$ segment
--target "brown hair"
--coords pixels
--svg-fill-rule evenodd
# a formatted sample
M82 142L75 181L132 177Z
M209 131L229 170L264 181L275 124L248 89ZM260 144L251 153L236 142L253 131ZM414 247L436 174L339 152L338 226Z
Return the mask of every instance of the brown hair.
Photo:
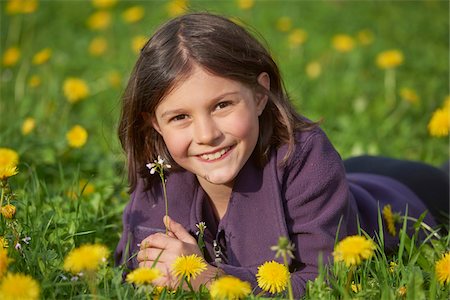
M269 101L260 117L259 128L259 137L253 156L261 167L266 163L270 149L287 143L288 147L285 162L294 149L294 131L308 129L316 125L298 116L289 100L282 81L278 67L265 47L243 28L224 17L207 13L192 13L175 18L162 25L150 39L142 49L122 98L122 108L118 132L121 144L127 155L130 192L135 189L139 174L146 182L148 188L152 179L144 164L154 161L159 154L176 169L177 165L172 159L161 136L154 130L145 114L153 116L156 108L165 96L182 80L190 75L193 65L196 64L213 74L239 82L259 92L269 95ZM257 76L265 71L270 77L270 92L257 83Z

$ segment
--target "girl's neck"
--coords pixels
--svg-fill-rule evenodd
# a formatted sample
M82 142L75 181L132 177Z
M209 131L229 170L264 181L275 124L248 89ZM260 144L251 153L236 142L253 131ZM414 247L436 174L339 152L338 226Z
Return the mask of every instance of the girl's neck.
M211 183L199 176L197 176L199 183L205 192L208 196L211 204L218 220L222 219L226 212L231 195L233 187L233 183L229 184L219 184L221 185Z

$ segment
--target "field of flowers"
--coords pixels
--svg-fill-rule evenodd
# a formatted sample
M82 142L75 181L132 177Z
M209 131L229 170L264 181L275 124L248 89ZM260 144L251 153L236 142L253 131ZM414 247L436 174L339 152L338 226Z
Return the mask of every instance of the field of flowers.
M116 135L121 93L141 47L159 24L186 11L208 11L224 14L261 36L280 65L286 85L298 111L314 120L323 119L322 126L343 158L365 153L424 161L436 165L444 163L449 158L449 34L448 1L269 1L238 0L228 1L155 1L81 0L67 1L1 0L0 5L0 189L0 299L165 299L224 299L253 298L249 284L227 276L195 293L190 290L190 282L204 267L199 257L181 257L176 268L186 290L169 291L150 284L159 273L151 269L138 270L127 277L127 283L123 283L121 267L114 267L112 254L121 234L121 214L128 200L124 155ZM362 233L339 242L334 253L334 264L322 268L318 279L308 284L306 299L447 299L450 291L450 236L432 230L417 219L415 236L404 235L407 217L384 207L379 215L380 233L374 240ZM289 273L282 263L267 262L259 268L258 283L267 295L290 298ZM383 226L401 239L397 251L388 254L383 251ZM273 255L289 256L290 243L282 238ZM424 230L428 236L425 242L417 242L417 235Z

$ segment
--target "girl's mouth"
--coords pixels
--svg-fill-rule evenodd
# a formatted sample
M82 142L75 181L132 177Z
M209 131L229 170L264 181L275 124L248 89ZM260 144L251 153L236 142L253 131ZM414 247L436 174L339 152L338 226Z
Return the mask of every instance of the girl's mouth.
M205 154L200 155L200 158L206 161L211 161L216 160L221 158L226 154L227 154L232 147L233 146L230 146L213 153Z

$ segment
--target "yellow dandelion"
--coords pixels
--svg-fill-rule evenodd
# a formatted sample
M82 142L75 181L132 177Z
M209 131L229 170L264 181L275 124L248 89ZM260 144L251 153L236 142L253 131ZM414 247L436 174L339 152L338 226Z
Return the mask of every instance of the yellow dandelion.
M355 265L359 265L363 260L368 259L372 257L376 248L376 247L373 241L362 236L355 235L347 237L341 241L337 244L333 253L334 258L336 262L343 261L347 267Z
M36 124L35 119L31 117L27 117L23 122L21 127L21 131L23 135L27 135L31 133L34 129Z
M298 28L296 28L292 30L288 37L288 42L291 48L295 48L300 46L304 44L308 36L306 31L302 29Z
M87 131L81 126L79 125L75 125L68 132L67 131L66 138L70 147L75 148L80 148L85 145L87 141L88 135Z
M321 74L322 68L320 63L316 61L315 61L308 63L306 67L306 72L307 76L311 79L315 79L319 77Z
M396 269L398 266L399 265L395 262L390 262L389 265L389 271L390 273L394 273Z
M223 276L213 282L210 287L210 295L213 300L232 300L243 299L251 293L251 286L249 283L232 276Z
M0 237L0 249L8 248L9 246L8 240L5 237L1 236Z
M255 1L253 0L237 0L237 4L239 8L239 9L243 10L247 10L251 9L254 5Z
M333 47L339 52L346 53L351 51L354 47L354 39L350 36L346 34L338 34L333 37L332 42Z
M16 208L15 206L11 204L4 205L6 206L1 207L0 211L2 216L7 219L11 219L15 216L16 212Z
M8 273L1 282L0 287L0 299L5 300L15 300L19 299L28 300L34 300L39 299L40 289L38 282L30 276L28 275L18 273L14 274L12 273Z
M289 277L289 271L284 265L274 261L269 261L271 262L266 262L262 265L258 267L258 271L256 275L257 279L258 285L262 290L275 294L283 292L287 288Z
M138 35L140 36L135 36L132 40L132 48L134 53L139 54L139 53L146 43L148 38L142 35Z
M112 18L110 13L107 11L99 11L94 13L88 18L87 23L88 28L92 30L104 30L108 28L110 26Z
M85 179L81 179L79 183L80 192L81 191L83 196L87 196L90 195L95 192L95 188L93 184L89 182Z
M105 37L97 37L93 39L92 40L89 45L88 49L89 53L93 56L99 56L103 55L106 51L108 47L108 43Z
M139 285L152 284L153 281L157 279L161 276L161 271L160 273L159 269L154 268L140 267L127 274L126 281L133 284Z
M382 212L383 217L387 225L388 232L393 236L396 236L396 232L394 216L391 207L392 206L388 204L383 207Z
M10 47L4 52L2 60L3 66L7 67L11 67L15 65L16 65L20 58L21 52L19 48L17 47Z
M292 19L289 17L287 16L283 16L279 18L276 23L276 27L279 31L284 32L288 32L292 27Z
M180 15L186 12L188 8L188 1L186 0L172 0L170 1L169 1L166 7L168 13L170 17L175 17Z
M431 136L436 137L444 137L449 135L450 123L450 111L440 108L434 112L428 124L428 131Z
M12 149L8 148L0 148L0 167L9 166L17 166L17 165L19 161L19 156L17 152Z
M33 56L32 63L35 65L40 65L46 63L50 58L52 54L52 50L49 48L45 48L38 52Z
M125 10L122 14L122 19L127 23L135 23L139 21L144 17L145 11L144 7L139 5L135 5L137 6L133 6Z
M18 173L17 167L12 165L7 165L5 166L0 166L0 180L6 180L6 179L15 175Z
M186 256L184 255L178 256L172 266L175 276L185 276L189 281L191 277L194 279L207 268L207 266L203 258L195 254Z
M412 104L416 104L418 103L420 99L417 93L412 89L405 87L400 90L400 95L402 99Z
M441 256L443 257L437 261L435 265L435 269L436 277L438 281L441 285L448 284L450 283L450 251Z
M32 13L36 11L38 5L38 1L36 0L9 0L6 6L6 10L7 14L28 14Z
M355 293L357 293L362 290L361 284L355 284L354 280L353 282L352 280L351 287L352 291Z
M75 78L71 77L66 79L63 84L63 91L65 96L70 103L74 103L79 101L85 98L89 95L89 88L86 82L83 80L79 78Z
M83 271L95 271L99 268L101 264L105 263L109 255L109 251L106 246L99 244L86 244L72 250L65 258L63 268L67 271L76 274Z
M382 69L389 69L394 68L402 64L404 59L403 53L401 51L397 50L388 50L378 54L376 61L377 66Z
M404 297L406 295L407 291L407 290L406 286L401 286L397 291L397 292L400 297Z
M0 279L3 278L4 275L7 271L9 263L13 260L8 257L8 254L6 249L5 249L7 246L7 241L6 243L6 247L4 246L0 247ZM2 239L4 240L3 236Z
M373 32L367 29L363 29L357 33L357 39L360 44L366 46L372 44L374 40L374 37Z
M118 1L119 0L92 0L92 5L96 8L103 9L107 9L112 7L115 6Z
M109 84L114 88L117 88L121 86L122 80L120 73L117 71L110 71L107 76Z
M35 88L39 86L40 86L42 81L40 76L36 75L32 75L29 80L28 83L29 86L33 88Z

